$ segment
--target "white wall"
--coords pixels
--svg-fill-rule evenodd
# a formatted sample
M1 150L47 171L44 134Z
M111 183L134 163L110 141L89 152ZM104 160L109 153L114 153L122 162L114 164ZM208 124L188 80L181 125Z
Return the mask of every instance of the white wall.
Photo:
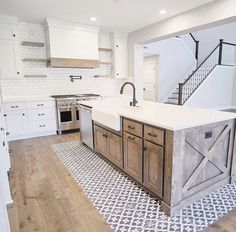
M202 62L209 54L219 43L219 39L224 39L225 42L236 43L236 22L235 22L223 25L202 30L192 33L196 39L200 41L199 46L199 61ZM228 45L224 45L223 50L224 51L223 56L223 63L228 63L226 64L234 63L234 47Z
M44 63L22 62L23 58L46 58L46 47L40 48L20 46L21 41L34 41L45 42L43 26L39 24L19 23L18 29L18 33L20 52L21 77L16 79L10 79L0 80L3 98L8 98L18 96L46 96L54 94L83 93L98 93L104 95L111 95L118 94L121 85L123 84L124 80L111 78L94 78L94 75L106 75L107 73L111 73L111 67L102 64L99 68L94 69L64 68L47 68ZM104 47L110 47L110 35L107 33L103 33L100 37L99 46ZM46 78L24 78L23 76L29 74L43 74L49 76ZM70 80L69 75L83 75L83 80L75 81L73 84ZM105 61L110 59L110 54L105 52L100 54L101 60Z
M187 106L206 108L226 108L233 105L233 100L232 102L233 97L235 94L234 89L232 88L234 84L234 67L220 66L216 66L216 67L207 78L193 94L186 102L184 105Z
M182 34L184 34L212 26L215 26L236 21L236 0L218 0L203 6L184 13L170 18L146 27L142 29L136 31L129 34L128 39L128 52L129 72L129 76L133 78L135 83L139 86L140 76L135 74L142 72L139 69L140 60L135 56L139 53L135 50L138 48L138 44L143 44L155 41L173 37ZM139 93L142 90L138 87L137 92Z
M193 71L196 65L196 61L192 54L185 44L181 39L176 38L172 38L145 45L145 46L149 47L143 51L149 54L159 54L159 64L158 68L159 76L159 83L158 81L159 91L158 98L160 102L165 102L176 87L178 83L183 81L191 71Z

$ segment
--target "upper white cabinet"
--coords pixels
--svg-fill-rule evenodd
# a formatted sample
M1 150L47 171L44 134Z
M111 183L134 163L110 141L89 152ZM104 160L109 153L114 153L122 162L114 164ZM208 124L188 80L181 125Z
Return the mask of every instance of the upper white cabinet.
M46 28L45 26L46 44L47 50L48 66L57 67L76 67L93 68L99 66L98 40L99 27L80 25L70 23L62 22L50 19L47 19Z
M127 78L127 38L126 34L118 33L112 33L111 36L111 42L113 49L113 76L116 78Z
M17 25L13 23L1 22L0 23L0 39L12 40L16 40L17 38ZM1 17L0 19L1 21Z
M19 64L19 51L17 39L17 23L13 21L7 21L7 20L0 17L0 78L3 79L3 78L7 79L12 78L16 78L20 75Z
M20 75L19 66L19 50L17 42L9 40L1 40L0 38L0 78L5 78L7 79L12 78L16 78Z

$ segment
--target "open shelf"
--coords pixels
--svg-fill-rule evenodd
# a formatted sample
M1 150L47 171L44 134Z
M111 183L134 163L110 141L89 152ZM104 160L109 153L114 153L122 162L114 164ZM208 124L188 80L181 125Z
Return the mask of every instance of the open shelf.
M33 75L24 75L25 78L45 78L48 76L46 75L37 75L31 74Z
M109 75L94 75L94 78L111 78L113 76Z
M44 47L44 43L42 42L38 42L26 41L22 41L21 45L24 46L40 47Z
M99 64L106 65L111 65L111 62L105 62L101 61L100 63L99 61Z
M112 49L110 48L100 48L97 50L104 52L112 52Z
M32 58L25 58L24 57L23 62L46 62L46 59Z

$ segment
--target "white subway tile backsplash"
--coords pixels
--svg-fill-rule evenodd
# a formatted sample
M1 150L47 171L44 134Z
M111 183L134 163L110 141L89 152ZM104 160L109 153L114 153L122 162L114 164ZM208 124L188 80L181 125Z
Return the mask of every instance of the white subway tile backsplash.
M104 95L118 95L120 87L123 84L124 80L111 78L94 78L94 75L107 75L111 73L112 69L111 65L102 65L98 68L94 69L62 68L47 68L45 63L22 62L24 58L35 58L46 59L46 47L34 47L20 46L22 41L28 41L45 42L43 26L39 24L19 23L18 29L18 33L20 53L21 77L14 79L2 79L1 82L2 93L3 97L32 96L46 96L54 94L83 93L98 93ZM99 46L109 48L110 46L110 37L108 33L100 33ZM111 54L106 52L100 52L100 61L109 62ZM69 76L71 75L82 75L84 79L72 82L71 83ZM39 78L35 79L31 78L24 78L24 75L32 75L30 74L39 75L47 75L47 78Z

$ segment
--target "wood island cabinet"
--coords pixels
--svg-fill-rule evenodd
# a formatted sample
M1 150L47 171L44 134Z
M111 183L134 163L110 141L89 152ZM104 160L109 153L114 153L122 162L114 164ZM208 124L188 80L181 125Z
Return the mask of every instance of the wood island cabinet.
M109 132L109 156L110 160L120 168L123 168L123 159L122 142L122 137L119 136Z
M95 148L96 152L102 155L112 162L120 168L123 168L123 156L122 141L122 137L111 132L99 126L95 125L94 128Z
M96 152L108 158L109 154L109 149L108 138L108 134L106 130L100 127L95 125L94 128L94 132L95 148Z
M125 131L123 135L124 155L124 171L127 173L136 180L141 183L142 181L142 169L143 171L142 164L142 154L143 152L142 139L136 136L130 134L126 132Z
M151 191L157 195L157 196L162 197L163 183L163 168L164 162L163 164L164 158L164 151L163 147L160 146L147 141L144 141L144 165L143 163L144 177L143 182L144 186L151 190Z
M95 128L96 151L102 154L116 165L150 192L161 200L161 208L167 215L173 215L180 210L194 202L200 198L225 185L236 181L236 177L235 144L236 140L235 131L236 123L234 119L178 130L169 130L151 125L128 118L122 117L122 131L114 133L109 129ZM120 165L124 158L124 166Z

